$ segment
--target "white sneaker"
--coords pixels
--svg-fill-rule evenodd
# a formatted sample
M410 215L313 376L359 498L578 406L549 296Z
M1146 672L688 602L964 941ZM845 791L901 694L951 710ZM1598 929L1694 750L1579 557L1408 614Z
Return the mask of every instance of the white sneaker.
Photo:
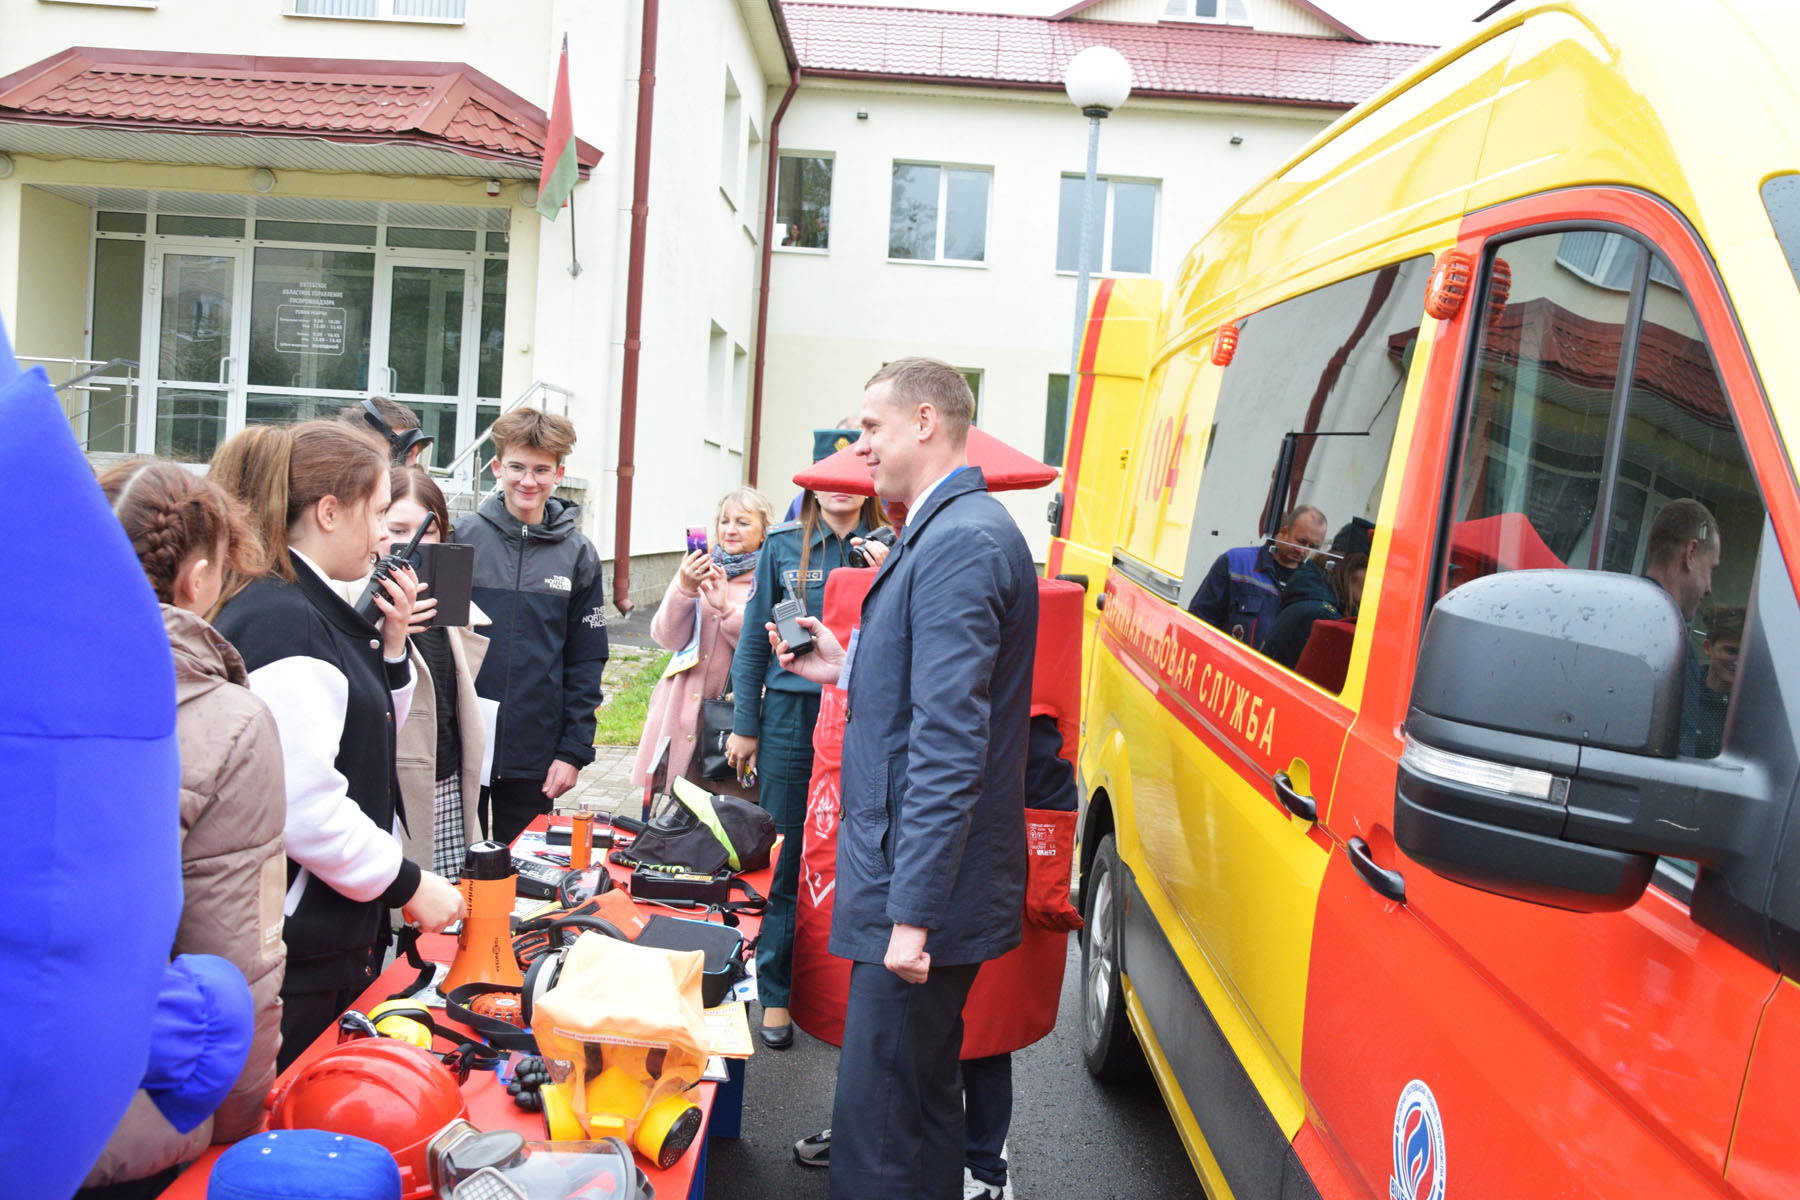
M963 1200L1011 1200L1010 1185L998 1186L975 1179L965 1166Z

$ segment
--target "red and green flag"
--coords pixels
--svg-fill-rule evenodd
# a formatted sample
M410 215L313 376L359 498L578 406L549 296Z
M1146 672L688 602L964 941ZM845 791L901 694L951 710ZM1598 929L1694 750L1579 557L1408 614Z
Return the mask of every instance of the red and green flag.
M564 35L543 157L536 208L542 217L553 221L568 200L578 179L578 172L570 96L567 35Z

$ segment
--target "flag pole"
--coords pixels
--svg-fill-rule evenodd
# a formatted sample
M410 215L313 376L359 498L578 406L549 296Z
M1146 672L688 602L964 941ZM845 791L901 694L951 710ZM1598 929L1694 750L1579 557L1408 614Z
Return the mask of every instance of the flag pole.
M569 226L571 235L571 260L569 271L571 277L578 277L583 270L577 256L576 239L576 211L573 199L573 194L571 194L568 201L568 209L570 216Z

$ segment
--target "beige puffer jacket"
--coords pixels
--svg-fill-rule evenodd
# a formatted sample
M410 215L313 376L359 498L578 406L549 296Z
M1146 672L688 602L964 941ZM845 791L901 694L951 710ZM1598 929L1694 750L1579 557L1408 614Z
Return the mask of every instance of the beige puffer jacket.
M406 823L401 835L404 857L426 870L434 870L433 855L435 779L441 774L436 763L437 726L436 695L430 672L417 649L409 645L409 656L418 681L406 721L396 741L397 773ZM488 648L488 638L467 627L450 627L448 641L456 672L457 715L462 761L459 765L466 844L480 840L477 807L487 732L474 684ZM471 625L487 625L487 617L471 605Z
M165 604L162 609L174 659L181 780L183 908L172 953L216 954L236 964L249 982L257 1021L247 1064L230 1094L211 1119L183 1136L164 1119L144 1092L139 1091L85 1183L90 1186L140 1179L197 1157L210 1143L237 1141L255 1130L263 1115L263 1101L273 1082L280 1039L279 992L283 978L282 906L285 889L283 765L276 723L264 705L247 690L244 664L229 643L198 616Z

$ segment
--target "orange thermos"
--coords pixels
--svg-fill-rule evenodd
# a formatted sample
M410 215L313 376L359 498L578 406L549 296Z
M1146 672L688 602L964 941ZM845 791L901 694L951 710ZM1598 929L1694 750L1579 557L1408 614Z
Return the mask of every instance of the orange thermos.
M494 841L482 841L467 847L464 866L458 886L463 893L466 911L458 938L458 950L440 990L445 992L470 982L522 985L523 978L512 948L510 918L515 900L516 880L508 847Z

